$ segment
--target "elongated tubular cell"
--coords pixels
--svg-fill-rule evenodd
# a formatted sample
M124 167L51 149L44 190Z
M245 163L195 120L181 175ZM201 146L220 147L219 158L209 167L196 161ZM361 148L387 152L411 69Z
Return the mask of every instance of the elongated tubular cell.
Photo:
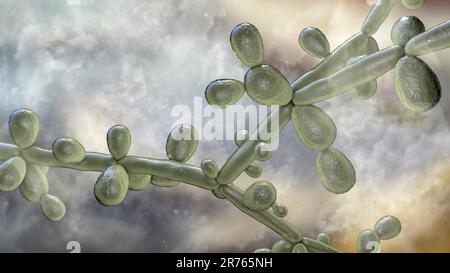
M418 56L437 51L450 47L450 19L418 35L413 38L406 44L405 49L406 54L413 56Z
M376 33L377 31L386 19L396 2L396 0L379 0L373 7L370 12L362 26L361 32L365 33L370 36Z
M141 157L127 156L118 162L124 166L127 171L131 173L154 175L179 181L206 189L213 189L219 186L214 179L207 178L199 167L169 160L147 158ZM111 156L99 153L87 152L85 158L80 163L64 163L55 158L52 151L33 146L22 151L25 160L34 164L55 167L68 168L83 171L90 171L101 172L114 162ZM15 153L14 147L10 145L0 145L0 160L6 160L9 155Z
M310 84L303 88L298 90L294 95L293 103L297 105L307 105L320 102L348 91L360 85L378 78L395 67L398 60L405 55L403 48L400 46L393 46L362 58L358 61L345 67L337 72L327 77Z
M217 179L217 182L221 184L228 184L233 182L241 173L245 171L256 158L255 150L257 145L264 140L258 140L261 134L269 133L269 140L275 139L290 119L290 113L292 108L292 104L288 104L288 105L280 107L271 112L263 122L259 125L257 130L250 136L250 140L244 142L228 159L219 172ZM274 120L279 118L279 126L273 133L270 128L271 120Z
M341 251L331 246L320 241L305 237L306 238L303 238L302 242L306 247L308 250L308 252L315 253L340 253Z
M118 162L130 173L148 174L158 176L186 183L205 189L211 190L217 188L218 184L215 179L212 179L205 176L201 168L191 165L169 160L153 159L140 157L128 156Z
M245 93L259 104L282 106L272 111L253 133L241 132L243 137L235 139L237 148L220 170L213 159L204 159L199 167L184 163L192 157L198 145L197 131L189 124L180 124L171 130L166 143L167 160L127 155L131 142L131 132L123 125L115 125L107 132L107 144L111 155L85 151L81 143L71 138L61 138L55 141L51 150L33 146L39 131L39 121L36 114L27 109L20 109L12 113L9 120L9 131L15 145L0 143L0 169L0 191L10 191L18 188L25 199L40 204L44 214L49 220L58 221L63 218L66 210L65 205L58 197L48 194L47 172L49 167L68 168L83 171L102 172L93 188L96 199L105 206L119 205L130 190L143 190L149 183L161 187L173 187L181 182L211 191L218 198L227 200L243 212L266 226L282 237L271 249L261 249L255 252L274 253L304 253L341 252L330 245L330 236L321 232L316 240L302 236L299 230L284 219L288 211L286 206L277 202L277 190L269 181L257 181L244 191L233 183L244 171L253 178L260 177L262 169L254 160L268 160L272 153L270 145L291 119L298 136L305 145L318 151L316 169L322 184L329 192L339 194L349 191L355 183L356 177L352 163L343 153L331 146L336 138L336 127L330 117L314 104L354 89L355 96L366 99L376 92L376 79L395 67L396 91L403 105L413 111L422 112L432 108L440 99L441 89L438 79L430 67L416 56L440 50L450 46L450 20L426 31L422 22L414 16L403 17L394 24L391 35L394 46L379 51L377 42L372 36L381 26L394 6L396 0L379 0L370 11L362 26L361 31L347 40L330 53L329 42L320 30L313 28L305 28L299 36L299 44L310 55L324 59L305 74L290 84L282 73L269 65L263 64L264 50L262 38L257 28L246 22L234 28L230 36L230 43L239 60L249 68L243 82L224 79L211 82L205 90L205 96L209 104L222 108L239 100ZM374 251L372 243L393 238L401 231L401 222L393 216L385 216L376 223L374 229L361 231L357 241L358 252L370 252ZM403 4L409 8L416 8L422 6L424 1L402 0ZM278 121L278 127L271 126Z
M285 220L277 216L269 210L257 211L252 210L244 205L243 200L244 191L234 185L223 185L219 188L224 197L228 200L243 212L265 225L269 228L274 231L286 240L293 243L301 241L303 237L299 231L293 226Z
M368 42L368 36L363 33L358 33L353 36L346 41L337 48L317 65L299 78L291 84L292 88L294 91L303 87L313 82L329 75L341 68L344 67L347 62L350 58L358 56L361 52L366 46Z
M306 52L310 55L317 58L323 58L330 54L330 45L327 39L323 33L319 29L312 27L307 27L300 33L299 38L299 43L302 48Z

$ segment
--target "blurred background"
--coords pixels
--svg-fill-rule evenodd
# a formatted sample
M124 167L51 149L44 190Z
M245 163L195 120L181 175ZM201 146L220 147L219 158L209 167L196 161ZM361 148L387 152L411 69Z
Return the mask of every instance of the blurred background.
M298 34L304 27L315 26L322 30L334 48L358 31L371 6L364 0L246 0L147 0L21 0L0 0L0 141L11 143L7 127L8 115L17 108L25 107L34 110L41 118L41 131L37 144L48 149L56 137L69 136L76 138L90 151L107 152L105 132L114 124L125 124L133 134L132 154L165 159L165 140L175 119L169 115L172 107L182 104L193 106L194 97L202 97L207 83L218 78L243 79L246 69L235 57L229 44L229 33L234 26L242 22L251 22L260 30L265 44L265 62L278 68L291 82L319 61L303 53L297 42ZM272 181L278 189L278 200L289 207L288 219L306 236L315 237L320 231L331 234L333 245L346 251L355 252L357 234L363 229L370 228L384 215L395 215L401 220L403 229L398 238L382 242L381 252L450 252L450 95L450 49L422 57L439 77L443 89L442 100L434 109L422 114L413 113L403 107L395 94L392 72L380 78L377 94L367 102L356 99L349 93L319 104L335 121L339 133L334 146L343 151L353 162L357 176L355 188L343 195L332 195L322 187L315 172L315 152L304 147L289 124L280 137L280 146L269 161L263 163L262 179ZM150 186L142 192L130 192L122 204L112 208L103 207L94 199L93 186L99 174L52 168L49 173L50 193L61 198L67 206L67 216L59 223L47 222L38 205L23 200L18 191L0 194L0 252L67 252L66 245L69 241L79 241L82 252L248 252L260 247L271 247L278 236L225 201L217 199L209 192L183 184L167 189ZM417 15L428 28L449 19L450 1L429 1L418 11L408 10L398 3L375 37L382 48L390 46L390 29L395 21L406 15ZM202 141L190 162L197 165L206 157L214 158L220 166L235 149L233 141ZM243 174L237 183L244 188L256 180ZM253 103L246 97L239 102L245 105Z

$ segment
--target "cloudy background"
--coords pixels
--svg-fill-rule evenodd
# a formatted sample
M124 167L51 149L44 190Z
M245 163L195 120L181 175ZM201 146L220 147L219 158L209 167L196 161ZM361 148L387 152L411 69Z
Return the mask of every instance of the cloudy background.
M246 68L238 62L229 45L229 31L240 22L250 22L259 28L265 43L265 62L279 69L292 81L317 62L302 51L297 43L297 34L306 26L317 26L327 35L333 48L358 31L370 7L364 0L316 0L312 1L226 0L217 1L195 0L18 0L0 0L0 142L10 142L7 127L8 115L17 108L27 107L34 110L41 118L41 133L37 141L39 146L50 147L55 137L68 136L76 138L90 151L107 152L105 133L113 124L126 124L134 135L130 153L165 159L165 140L175 120L170 114L172 108L179 104L193 105L194 97L202 97L207 83L218 78L243 79ZM357 175L357 185L345 195L332 195L322 187L315 173L315 152L304 148L290 124L279 137L281 145L264 167L262 178L274 182L279 192L278 200L289 207L288 219L305 235L312 237L323 231L332 234L332 244L346 251L355 251L357 234L363 229L371 228L380 217L389 214L397 216L403 224L403 231L396 239L382 242L383 252L431 252L450 251L450 96L450 49L423 57L441 79L443 98L436 108L422 114L411 113L400 104L395 94L392 72L379 79L379 91L370 101L360 101L347 94L320 104L333 118L339 131L335 145L353 161ZM51 223L44 218L38 205L24 201L18 192L0 193L0 252L66 252L67 241L79 241L84 252L248 252L260 247L270 247L279 237L225 201L216 199L210 192L184 185L168 189L150 186L142 192L130 192L122 205L107 209L96 202L92 190L98 174L51 168L49 174L50 192L65 201L68 215L61 222ZM387 21L375 36L382 48L390 45L390 26L402 15L417 15L429 27L449 19L450 1L429 1L420 11L409 11L398 4ZM203 141L190 163L198 165L206 157L214 158L221 166L236 147L232 141ZM244 174L237 183L244 187L255 181ZM252 103L247 97L239 102L245 105Z

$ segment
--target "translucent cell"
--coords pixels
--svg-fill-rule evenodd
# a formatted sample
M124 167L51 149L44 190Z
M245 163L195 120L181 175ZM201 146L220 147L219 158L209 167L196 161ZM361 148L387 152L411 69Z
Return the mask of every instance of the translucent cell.
M393 216L383 216L375 225L374 230L377 234L379 236L380 240L387 240L391 239L395 237L400 233L401 229L401 223L398 218L397 218Z
M222 166L218 176L216 179L219 184L230 184L241 175L255 159L255 155L254 153L256 144L258 144L258 141L247 141L240 146L228 159ZM290 120L290 114L292 107L292 103L281 107L276 107L259 125L256 133L259 138L271 140L275 139ZM275 126L274 130L269 129L272 123L278 119L279 126Z
M293 244L291 242L284 240L280 240L273 245L272 249L272 253L291 253L293 248Z
M129 182L128 189L134 191L140 191L145 189L149 184L152 177L151 175L139 174L135 174L131 173L133 174L128 174L129 180Z
M47 166L38 166L41 170L44 175L48 175L47 174L50 168Z
M402 4L407 8L413 10L421 8L425 2L425 0L401 0Z
M272 253L272 250L270 249L264 248L260 248L262 249L257 249L253 252L256 253Z
M253 163L249 165L245 171L247 175L251 176L249 177L257 178L261 176L262 172L262 168L259 164Z
M319 233L316 238L319 241L325 244L329 245L331 244L331 240L330 236L326 233Z
M260 211L265 210L269 208L273 205L276 200L277 192L273 184L267 181L259 181L254 183L244 192L242 200L245 206L254 211Z
M99 177L94 187L94 193L97 201L103 205L108 206L113 206L121 203L124 199L128 191L129 185L129 180L128 175L126 171L120 164L115 164L108 167Z
M377 90L377 81L375 80L369 82L356 87L354 91L353 92L353 96L357 98L362 100L366 100L374 96Z
M274 203L272 207L272 210L276 216L283 218L284 217L288 214L288 209L284 204L278 203Z
M242 23L235 27L232 31L230 36L230 40L231 46L233 50L242 63L250 67L256 66L261 64L263 60L264 55L264 51L263 42L260 34L257 28L251 24L247 23Z
M239 148L245 141L249 139L249 131L244 129L245 130L240 130L235 133L234 141Z
M308 54L317 58L323 58L330 54L330 45L327 39L323 33L319 29L312 27L308 27L303 29L299 36L298 41L300 45Z
M396 0L379 0L373 7L369 13L367 17L362 26L361 31L362 32L370 36L376 33L379 28L383 23L385 21L396 2Z
M413 56L417 56L441 50L450 47L450 20L448 20L418 35L413 38L406 44L405 49L406 54Z
M366 229L368 230L363 230L359 235L357 239L357 249L358 253L371 253L376 251L377 249L377 245L379 245L380 241L380 239L376 232L372 230Z
M305 237L304 237L302 241L303 244L307 247L308 251L308 252L315 253L339 253L340 251L336 249L331 246L320 241Z
M9 118L9 129L10 135L15 144L22 149L27 148L33 145L38 135L40 125L39 120L36 114L30 110L26 109L19 109L12 113Z
M292 253L308 253L308 251L305 245L301 243L299 243L295 245L294 246L292 249Z
M167 187L167 188L176 186L181 182L173 180L161 177L156 176L152 176L150 183L155 186L160 187Z
M409 109L416 112L424 112L431 109L440 101L441 95L441 86L438 78L428 65L420 59L416 57L405 57L400 59L395 68L395 86L396 92L402 104Z
M217 177L219 170L216 162L212 159L206 159L201 162L201 168L204 174L209 178L214 179Z
M65 163L78 163L82 161L85 157L85 150L81 143L76 140L72 138L64 137L65 138L60 138L55 141L52 146L52 151L54 156L59 160Z
M334 141L336 137L336 127L332 119L324 111L317 107L312 105L307 106L295 106L291 113L291 120L297 135L305 146L312 149L323 150L329 147Z
M26 174L26 163L20 156L16 156L0 164L0 191L11 191L16 189L23 181Z
M166 146L166 153L169 159L180 162L184 162L191 158L197 148L198 144L198 135L195 129L191 125L185 124L180 124L173 128L170 133L167 139Z
M425 27L419 18L412 16L406 16L399 19L393 26L391 32L391 39L394 45L398 45L405 46L409 40L421 33L425 32Z
M356 98L364 100L371 98L376 92L377 90L377 80L373 80L358 86L353 90L353 96ZM349 60L349 64L351 64L365 57L365 54L361 56L355 57Z
M379 47L377 41L371 36L368 37L368 38L366 47L361 51L361 55L369 55L374 53L378 51L379 51Z
M245 88L242 82L236 80L230 79L219 79L210 83L207 87L205 91L205 96L208 104L216 106L222 108L226 107L228 105L232 105L236 103L242 97L245 92Z
M392 46L360 59L356 62L346 66L335 73L312 83L296 91L293 100L294 104L299 105L308 105L326 100L333 97L341 94L365 83L375 80L387 72L394 68L400 58L402 58L405 54L403 47L399 46Z
M212 192L215 197L219 199L226 199L225 197L222 193L218 187L217 189L213 189Z
M130 132L128 128L122 125L116 125L111 127L107 133L107 142L109 150L114 159L119 160L126 156L128 152L131 145L131 136Z
M317 157L316 164L316 169L321 181L322 185L329 191L333 193L340 194L344 193L348 191L354 186L356 179L355 172L352 164L349 160L343 153L336 149L332 147L320 152Z
M276 69L268 65L261 65L249 69L245 76L244 82L246 91L249 97L259 104L268 105L286 105L291 101L293 94L292 88L286 78Z
M41 209L46 218L52 221L59 221L64 217L66 212L66 208L64 204L58 197L49 194L45 194L40 198L40 203Z
M297 90L302 88L320 79L328 76L337 71L341 68L344 67L349 59L356 56L361 55L362 50L367 49L369 36L363 33L358 33L353 36L347 40L338 47L329 55L313 68L304 74L298 79L292 83L293 90Z
M270 145L266 143L262 142L261 142L257 144L255 148L255 158L261 161L265 161L271 158L272 154L272 151Z
M31 164L27 164L26 169L26 174L24 179L22 183L20 184L19 189L23 197L27 200L31 202L39 202L43 195L48 193L49 188L47 178L42 172L41 168L39 166Z

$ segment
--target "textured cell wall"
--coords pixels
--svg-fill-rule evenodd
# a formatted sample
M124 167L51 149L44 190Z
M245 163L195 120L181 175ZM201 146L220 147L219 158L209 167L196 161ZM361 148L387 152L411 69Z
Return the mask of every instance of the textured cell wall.
M306 26L315 26L323 31L333 48L358 31L369 9L365 0L319 1L208 1L204 0L166 1L82 1L22 1L3 0L0 6L0 141L9 142L7 116L17 108L26 107L34 110L40 117L42 129L37 144L49 148L55 137L66 136L76 137L89 151L107 152L105 133L113 124L126 124L133 134L133 142L130 153L164 158L165 140L175 119L170 117L171 107L180 104L193 105L193 96L203 97L204 89L210 81L224 76L242 80L246 70L235 57L229 44L229 32L238 22L251 22L259 29L265 42L266 62L276 67L293 80L316 62L297 45L297 33ZM332 235L332 244L344 250L355 251L358 232L373 225L384 214L396 215L402 221L403 231L395 240L383 242L381 251L450 251L450 136L450 96L450 49L423 57L441 79L443 98L436 108L422 114L409 113L396 98L392 71L381 78L377 94L369 101L357 100L346 94L319 104L335 121L338 133L335 146L344 151L354 163L358 183L345 195L329 194L320 184L314 170L315 152L307 149L299 141L291 125L282 133L279 148L264 166L262 178L272 181L278 189L279 199L289 207L288 219L310 238L323 231ZM0 251L65 251L67 241L79 241L83 251L149 251L153 252L204 251L249 251L270 245L278 238L275 234L228 203L214 198L209 192L183 185L169 189L150 187L142 192L131 192L121 206L104 208L96 202L92 189L98 174L54 169L49 172L50 190L65 201L68 213L62 222L51 223L42 216L39 208L22 200L17 192L0 193ZM390 27L400 16L417 15L428 28L448 19L450 1L429 1L420 11L410 11L397 4L393 12L375 36L382 48L390 45ZM190 162L198 164L206 157L213 157L221 166L235 148L234 142L202 141ZM249 185L254 180L243 174L239 180L241 185ZM245 97L243 104L252 103Z

